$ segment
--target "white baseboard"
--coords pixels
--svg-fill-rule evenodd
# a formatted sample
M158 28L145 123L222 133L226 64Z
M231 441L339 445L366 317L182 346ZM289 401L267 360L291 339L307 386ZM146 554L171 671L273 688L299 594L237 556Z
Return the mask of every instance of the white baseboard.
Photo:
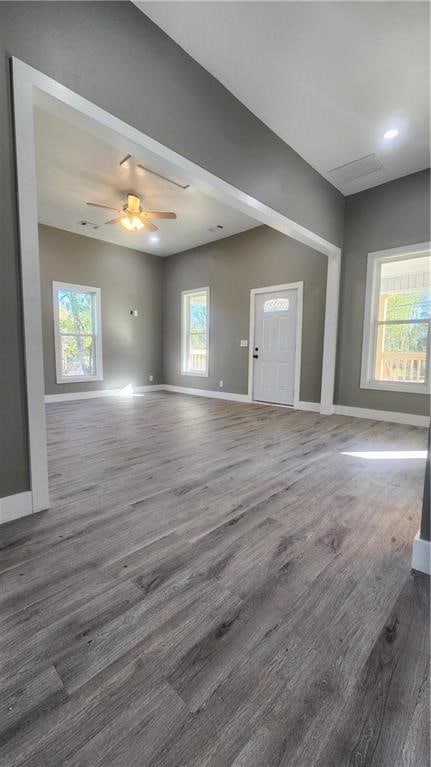
M251 400L248 394L244 394L232 393L224 391L200 389L189 387L185 387L166 384L160 387L162 390L185 394L189 394L195 396L199 396L255 404L281 407L285 407L291 409L296 409L320 413L320 404L311 402L300 401L293 406L283 405L277 405L277 403L268 403Z
M221 390L211 390L201 389L171 385L166 384L159 387L164 390L168 391L196 396L207 397L246 403L253 404L266 405L276 407L283 407L291 409L297 409L316 412L320 412L320 407L319 403L315 403L303 401L298 402L295 406L279 405L275 403L268 402L268 403L251 400L248 394L244 394L232 393Z
M160 387L166 391L191 395L196 396L220 399L241 402L250 402L248 395L227 392L222 390L218 391L178 386L165 384Z
M1 524L32 514L33 510L32 497L31 491L27 491L1 498L0 499L0 524Z
M296 409L314 412L316 413L320 413L321 409L320 407L320 403L311 402L303 401L300 400L294 407Z
M374 410L363 408L340 405L334 405L335 414L381 421L424 427L430 426L430 417L406 413L380 410Z
M252 402L247 394L243 394L233 393L222 390L209 390L165 384L155 384L157 385L137 386L132 388L116 389L104 389L98 390L66 393L50 394L45 395L45 403L61 402L111 396L129 396L135 393L139 394L149 391L165 391L203 397L220 399L232 401L248 403ZM301 401L294 407L298 409L319 412L320 404ZM271 405L274 403L266 403Z
M430 423L430 417L391 411L377 410L337 405L334 405L334 413L339 415L383 421L423 427L428 427ZM186 387L165 384L160 386L160 389L168 391L198 396L228 400L232 401L254 403L250 399L248 395ZM320 413L321 408L319 403L303 401L302 400L294 405L294 409L313 412ZM275 403L256 403L259 404L266 404L276 406Z
M146 391L157 391L165 389L164 385L155 384L146 386L127 387L115 389L104 389L88 391L53 394L49 394L45 395L45 403L59 402L95 398L113 396L130 396L134 393L142 393Z
M99 390L45 395L45 403L69 401L111 396L126 396L136 393L143 393L153 391L167 391L203 397L248 403L253 402L248 395L228 392L221 390L210 390L164 384L148 385L115 389L103 389ZM334 405L334 413L340 415L409 425L421 427L429 427L431 417L398 412L370 409L340 405ZM320 413L320 403L300 401L293 407L300 410Z
M413 569L426 574L431 575L431 542L420 538L419 530L413 541L412 554L412 569Z
M257 400L248 400L251 404L255 404L261 406L276 407L284 409L293 410L299 410L310 411L318 413L320 412L320 405L317 403L308 402L304 401L299 401L293 405L289 405L278 403L268 402Z

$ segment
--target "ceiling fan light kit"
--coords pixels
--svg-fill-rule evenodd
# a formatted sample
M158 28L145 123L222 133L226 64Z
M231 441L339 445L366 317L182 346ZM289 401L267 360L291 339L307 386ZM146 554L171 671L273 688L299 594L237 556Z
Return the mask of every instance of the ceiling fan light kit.
M151 222L150 218L177 219L175 212L157 211L149 211L143 210L140 198L134 194L127 194L127 201L122 210L91 202L86 203L93 207L99 207L105 209L114 210L121 215L104 223L108 225L120 223L130 232L134 233L144 228L152 232L158 231L158 227Z
M144 226L141 220L136 216L126 216L121 219L121 223L127 230L132 232L141 230Z

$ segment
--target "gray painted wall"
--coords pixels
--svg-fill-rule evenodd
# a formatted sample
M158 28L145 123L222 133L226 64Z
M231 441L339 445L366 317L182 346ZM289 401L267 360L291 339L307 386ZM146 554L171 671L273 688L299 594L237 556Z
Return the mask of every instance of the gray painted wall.
M368 252L422 242L430 240L430 184L428 171L423 171L351 196L346 199L345 236L342 263L339 333L335 400L337 404L418 414L429 415L429 399L427 395L366 390L360 388L360 379L367 257Z
M52 394L123 387L131 383L136 386L149 384L149 374L154 376L154 383L161 383L162 342L161 331L162 310L161 305L163 261L158 257L46 226L40 225L39 232L45 383L45 393ZM101 288L103 363L104 381L63 384L56 384L52 287L53 281L69 282ZM135 318L130 316L130 309L139 309L139 316Z
M304 295L301 382L301 400L320 402L320 395L327 260L325 256L267 227L263 226L165 259L164 264L163 338L164 356L164 383L211 390L219 390L219 379L224 380L224 391L246 394L248 389L248 348L240 348L240 339L249 339L250 289L291 282L304 281ZM208 378L181 375L181 290L210 286L210 374Z
M1 242L0 277L0 326L3 330L0 352L0 369L8 372L0 380L0 429L2 436L0 448L0 497L25 490L29 487L27 444L27 421L23 353L11 96L9 57L16 56L117 116L236 186L340 246L342 239L344 200L336 190L251 113L241 103L129 2L1 2L0 7L0 46L2 65L0 76L0 173Z

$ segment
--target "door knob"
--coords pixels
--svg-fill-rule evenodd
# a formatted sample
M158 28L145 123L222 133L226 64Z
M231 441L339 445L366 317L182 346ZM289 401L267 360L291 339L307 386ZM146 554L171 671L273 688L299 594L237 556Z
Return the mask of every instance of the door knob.
M257 354L253 354L253 358L258 359L258 355Z

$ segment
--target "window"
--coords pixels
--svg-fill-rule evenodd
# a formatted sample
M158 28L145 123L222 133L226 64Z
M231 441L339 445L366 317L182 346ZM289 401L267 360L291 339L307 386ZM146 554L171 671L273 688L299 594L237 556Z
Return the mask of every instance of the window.
M429 388L430 327L431 309L431 257L427 244L369 254L368 263L361 383L362 388L428 393Z
M103 380L102 364L100 288L97 288L53 282L53 291L55 346L57 383L63 383L92 380Z
M289 298L275 298L273 299L269 299L265 301L263 309L264 313L280 312L289 310Z
M200 289L183 291L182 296L182 374L201 376L208 376L209 370L209 287Z

